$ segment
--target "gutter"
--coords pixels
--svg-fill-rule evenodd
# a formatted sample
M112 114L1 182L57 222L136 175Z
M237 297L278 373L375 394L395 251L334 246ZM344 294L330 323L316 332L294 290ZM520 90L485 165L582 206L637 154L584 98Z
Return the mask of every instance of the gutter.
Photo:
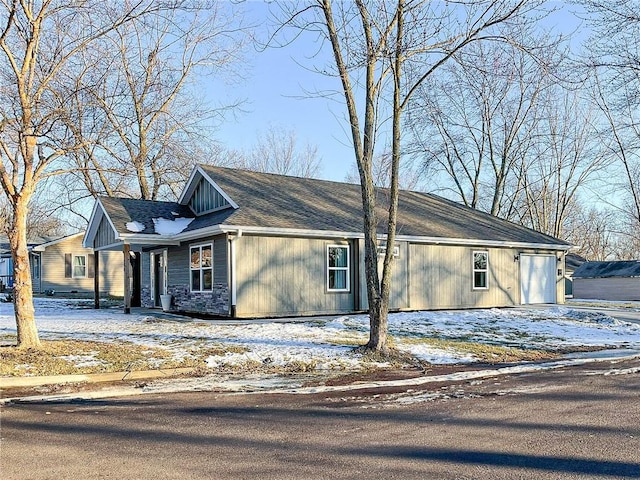
M236 250L235 243L243 236L243 229L237 229L236 234L229 239L230 259L230 287L231 293L230 316L235 319L237 315L237 283L236 276L237 278L236 269Z
M240 232L247 234L258 234L291 237L318 238L363 239L365 235L361 232L351 232L339 231L265 227L230 225L222 224L172 235L144 234L119 234L116 238L124 243L132 243L166 245L178 245L182 242L208 235L233 234ZM396 235L396 241L415 243L441 245L491 247L530 249L540 249L562 251L568 251L573 248L571 244L563 244L508 241L441 237L402 235ZM378 234L378 240L384 240L388 237L384 234Z

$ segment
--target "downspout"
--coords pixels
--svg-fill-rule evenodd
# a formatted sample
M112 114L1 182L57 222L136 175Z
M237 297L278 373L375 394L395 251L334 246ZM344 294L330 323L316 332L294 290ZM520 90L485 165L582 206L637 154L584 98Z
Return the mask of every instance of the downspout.
M238 239L242 237L242 230L238 229L235 236L231 237L229 241L230 247L230 286L231 294L230 317L235 318L237 314L237 302L236 259L236 251L235 244Z

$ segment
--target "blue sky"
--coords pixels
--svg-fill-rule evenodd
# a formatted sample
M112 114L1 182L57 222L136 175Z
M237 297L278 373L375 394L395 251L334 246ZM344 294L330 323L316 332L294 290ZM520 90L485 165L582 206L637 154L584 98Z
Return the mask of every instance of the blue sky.
M325 50L313 58L308 58L317 52L318 46L309 36L300 38L291 45L281 48L270 48L260 51L250 50L247 54L249 71L244 80L233 89L233 95L247 100L243 107L244 113L240 113L236 119L229 119L218 132L218 140L229 148L249 148L255 143L256 137L272 126L295 132L300 149L307 143L316 146L322 161L321 178L342 181L350 167L355 161L348 133L343 130L344 123L339 120L344 118L345 112L343 104L326 98L314 98L310 92L331 90L336 92L340 87L339 79L325 76L310 70L313 65L323 66L331 59L329 50ZM247 2L245 6L250 17L257 20L266 18L267 8L263 2Z
M328 46L318 54L318 46L311 35L301 37L285 48L270 48L260 52L248 51L247 56L249 70L244 80L233 87L233 95L247 100L242 109L246 110L234 119L230 117L218 132L217 139L227 147L236 149L249 148L254 144L256 137L271 125L294 131L301 148L307 142L318 147L318 153L322 160L321 177L330 180L343 181L347 173L355 163L349 132L345 130L345 108L340 95L331 99L314 97L308 92L327 91L338 92L341 86L337 78L328 77L311 70L314 65L322 66L331 61L331 53ZM546 20L552 28L566 33L577 29L578 21L566 7ZM243 4L249 19L264 23L267 13L267 6L262 2L248 2Z

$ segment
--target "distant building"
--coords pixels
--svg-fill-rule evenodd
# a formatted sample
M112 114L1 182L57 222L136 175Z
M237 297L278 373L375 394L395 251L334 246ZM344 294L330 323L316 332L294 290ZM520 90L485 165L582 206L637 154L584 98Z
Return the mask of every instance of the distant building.
M588 299L615 300L631 301L640 300L640 260L632 261L604 261L584 262L573 274L573 298Z
M570 253L565 256L565 296L569 297L573 295L573 274L581 265L587 261L585 258L576 254Z
M93 250L83 246L82 241L85 231L76 234L59 238L33 246L31 250L31 264L33 288L34 293L44 293L48 291L78 293L93 293L96 263ZM98 262L100 293L104 295L123 296L123 280L122 255L114 252L99 252L100 258Z
M70 236L28 239L28 245L33 293L55 292L66 293L94 293L95 264L94 250L83 247L82 242L84 231ZM122 255L114 252L101 252L99 265L100 275L100 293L104 295L123 296L123 282ZM0 238L0 290L13 288L13 262L9 242L6 238Z

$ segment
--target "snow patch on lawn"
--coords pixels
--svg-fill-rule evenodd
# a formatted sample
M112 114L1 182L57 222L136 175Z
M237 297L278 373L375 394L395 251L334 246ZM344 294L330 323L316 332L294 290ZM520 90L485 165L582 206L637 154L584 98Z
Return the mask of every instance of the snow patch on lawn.
M204 366L218 367L256 364L278 366L303 365L305 370L335 370L360 368L368 361L352 350L354 345L366 341L369 324L367 315L348 315L287 322L277 321L234 322L230 320L219 322L200 320L178 322L154 317L143 311L126 315L118 309L91 310L92 299L84 302L53 298L37 298L35 302L37 327L43 340L69 339L108 342L131 342L138 345L164 349L175 359L187 358L197 351L210 348L221 353L207 356ZM526 349L555 350L575 347L640 348L640 324L625 322L597 312L581 311L565 306L552 306L547 308L487 309L480 310L394 313L389 315L389 333L396 347L432 364L472 363L478 360L473 354L452 347L441 348L428 344L429 339L449 340L448 346L460 341ZM12 303L0 303L0 335L15 335L16 329ZM93 361L89 358L77 358L78 366Z

